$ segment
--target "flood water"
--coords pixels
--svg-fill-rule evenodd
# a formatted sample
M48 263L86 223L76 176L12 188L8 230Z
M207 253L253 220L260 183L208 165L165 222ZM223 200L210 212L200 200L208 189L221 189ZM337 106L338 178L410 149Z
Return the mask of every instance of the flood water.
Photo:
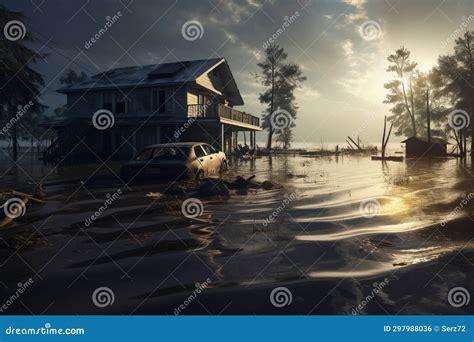
M181 211L182 202L195 195L161 195L171 185L154 183L125 185L115 175L117 165L63 167L55 169L33 162L15 170L2 166L1 190L33 191L34 184L47 175L43 186L46 204L28 203L24 216L18 218L0 231L0 302L4 302L31 277L34 281L4 312L8 314L89 314L176 314L176 308L182 314L463 314L474 312L472 303L456 308L447 301L448 292L456 286L474 290L474 203L473 166L454 159L396 162L371 161L369 157L320 157L277 156L260 158L253 161L234 161L226 178L255 175L258 181L270 180L282 186L267 190L231 191L230 196L202 197L203 213L196 219L187 218ZM98 287L107 287L113 291L114 303L105 307L95 306L91 298ZM283 307L272 306L271 293L276 287L285 287L291 293ZM109 198L113 203L88 225L84 224ZM194 298L196 283L209 284ZM158 192L155 197L146 197L148 192Z

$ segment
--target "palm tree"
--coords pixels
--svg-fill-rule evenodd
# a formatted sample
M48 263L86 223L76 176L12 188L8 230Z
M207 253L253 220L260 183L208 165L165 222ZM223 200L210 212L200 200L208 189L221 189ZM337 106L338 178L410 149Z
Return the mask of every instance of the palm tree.
M1 134L6 135L12 144L12 157L15 162L18 156L18 137L21 135L30 135L24 117L25 124L21 124L22 120L18 114L18 110L27 104L33 103L28 113L21 115L27 115L31 113L41 114L45 107L39 101L40 90L44 84L43 76L31 68L31 64L35 63L44 56L29 48L24 43L32 41L31 35L27 32L23 31L25 19L24 14L20 12L15 12L7 10L4 6L0 5L0 27L5 28L8 24L11 28L12 21L16 21L22 24L16 27L17 31L11 31L15 34L20 34L9 38L5 36L0 39L0 121L3 127L7 122L11 125L11 129L1 131Z

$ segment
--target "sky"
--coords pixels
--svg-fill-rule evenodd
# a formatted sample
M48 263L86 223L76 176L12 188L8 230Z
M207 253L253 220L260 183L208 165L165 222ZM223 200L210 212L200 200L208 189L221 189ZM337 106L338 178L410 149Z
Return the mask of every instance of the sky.
M245 103L240 109L260 117L264 107L257 99L263 87L255 80L254 73L258 71L257 63L263 59L263 47L273 35L275 42L287 51L290 61L300 65L307 79L296 92L296 101L299 107L293 135L296 142L328 143L344 141L346 137L359 135L363 142L376 142L381 140L384 116L390 114L388 105L383 103L386 92L383 85L392 78L386 70L386 56L402 45L408 48L422 71L429 70L435 65L439 55L452 53L454 43L450 36L463 27L474 30L474 1L422 0L244 0L237 1L219 0L67 0L0 0L9 10L22 11L26 14L25 28L35 39L34 48L47 55L46 60L34 67L45 76L46 85L41 98L43 103L49 106L49 112L66 102L65 96L56 92L61 75L69 68L92 75L112 68L186 60L225 57L231 68ZM86 43L107 23L107 18L116 15L120 10L121 16L97 41L87 48ZM192 40L183 36L182 27L190 21L197 21L200 25L198 37ZM265 134L259 134L257 141L265 141ZM403 137L392 137L392 141L400 141Z

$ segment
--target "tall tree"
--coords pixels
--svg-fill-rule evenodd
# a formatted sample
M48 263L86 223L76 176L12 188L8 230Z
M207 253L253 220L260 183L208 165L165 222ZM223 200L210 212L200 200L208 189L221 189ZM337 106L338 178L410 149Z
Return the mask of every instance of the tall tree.
M415 102L413 84L413 76L416 70L417 63L410 60L410 51L403 46L396 50L394 54L389 55L387 59L390 64L387 71L395 74L395 78L383 86L389 91L384 102L393 105L391 109L392 115L387 118L391 121L396 129L395 134L400 135L413 136L417 136L417 131Z
M447 121L446 111L447 109L447 100L442 94L442 81L435 69L424 73L422 72L417 72L413 77L413 94L417 131L419 135L428 139L431 137L445 137L446 134L445 129Z
M22 39L9 39L5 36L0 39L0 100L1 112L0 120L3 124L10 123L12 127L6 133L2 131L12 141L12 157L15 162L18 156L18 137L23 134L27 134L27 125L20 125L20 119L18 113L18 108L24 108L31 102L33 104L26 115L35 113L38 117L45 107L39 102L38 98L40 94L40 90L44 84L43 76L31 68L31 64L33 64L45 56L39 54L25 45L25 43L33 40L27 31ZM15 12L7 10L4 6L0 5L0 26L3 32L6 25L12 21L25 22L25 18L22 12Z
M293 139L293 132L290 126L289 128L285 128L279 131L278 132L276 140L281 143L282 143L284 149L286 149L290 147Z
M471 136L471 155L474 155L474 63L474 31L467 31L464 35L455 41L454 53L439 57L437 70L444 84L443 90L445 95L450 97L452 102L453 108L465 110L470 116L470 127L466 127L458 132L462 134Z
M79 73L72 69L69 69L59 78L60 84L68 86L73 85L82 81L86 79L87 75L82 71ZM58 107L53 112L57 115L62 115L68 108L66 103L64 106Z
M256 79L265 87L264 91L260 94L259 99L261 103L267 105L263 115L262 127L268 130L267 148L271 150L273 137L275 132L279 135L286 135L286 139L291 138L293 135L288 133L294 125L298 108L295 102L294 90L306 79L298 65L287 61L288 55L284 50L277 45L270 45L265 50L265 60L257 64L261 69L260 73L255 74ZM274 117L281 114L290 117L283 118L288 123L283 127L275 127L274 122L279 119ZM289 142L284 145L289 146Z

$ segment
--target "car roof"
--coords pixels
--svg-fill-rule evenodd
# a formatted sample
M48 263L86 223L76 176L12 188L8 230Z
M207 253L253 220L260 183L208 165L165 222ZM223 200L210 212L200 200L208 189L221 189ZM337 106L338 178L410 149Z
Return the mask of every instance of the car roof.
M208 145L207 143L203 142L178 142L174 143L170 143L156 144L144 147L147 148L154 148L173 147L192 147L196 145L201 145L203 144Z

